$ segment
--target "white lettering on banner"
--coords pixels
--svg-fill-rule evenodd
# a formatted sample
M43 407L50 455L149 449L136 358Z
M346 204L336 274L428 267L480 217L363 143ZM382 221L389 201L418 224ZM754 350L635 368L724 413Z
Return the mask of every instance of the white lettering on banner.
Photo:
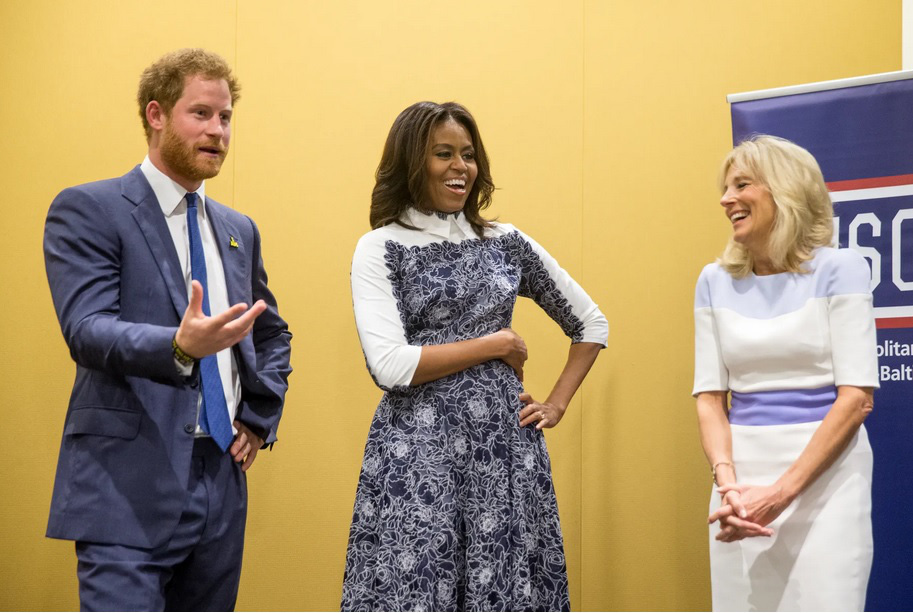
M876 320L907 319L913 317L913 296L897 297L896 290L906 293L913 290L913 279L905 280L902 275L903 242L912 238L903 234L903 223L908 222L908 232L913 223L913 208L892 208L861 212L854 215L843 208L842 215L834 217L834 234L839 237L841 222L850 221L847 230L847 247L854 249L870 262L871 268L870 288L875 299L874 309ZM913 381L913 344L903 343L892 340L883 340L877 347L879 362L879 381ZM859 202L913 195L913 185L900 185L831 192L833 202ZM883 232L883 224L891 224L889 247L883 240L876 241L881 250L871 245L860 245L860 236L881 239ZM876 291L888 273L895 289L888 285ZM890 257L890 273L882 270L883 257ZM888 216L895 211L893 218L888 223ZM869 232L859 230L867 226Z
M878 357L899 357L913 356L913 345L904 343L900 343L895 341L885 340L877 346L876 353Z
M913 210L907 209L902 209L896 214L892 223L892 271L894 284L902 291L908 291L913 290L913 282L908 282L903 280L901 274L901 225L904 220L913 219Z
M879 377L880 381L913 381L913 366L907 363L903 363L895 366L885 364L881 364L879 368ZM877 345L876 352L878 358L909 357L913 356L913 344L903 343L890 340L885 340Z
M881 222L874 213L869 212L856 215L850 223L849 230L849 246L871 261L872 279L870 288L873 293L881 281L881 254L873 247L858 245L858 228L863 225L869 225L872 229L872 236L877 237L881 236ZM904 221L913 220L913 209L901 209L895 216L892 222L892 281L898 289L905 292L913 290L913 281L904 281L901 272L902 225ZM839 235L840 217L834 217L834 224L835 235Z
M907 364L905 364L895 368L893 368L887 365L880 365L880 381L913 381L913 367Z
M881 281L881 256L877 249L872 247L860 246L858 243L858 229L860 225L865 224L871 226L873 236L878 237L881 235L881 222L873 212L859 214L855 216L849 227L849 246L871 261L872 281L871 279L870 290L874 291Z
M884 211L881 218L876 212L866 211L854 215L845 208L841 210L842 215L834 217L834 234L839 237L841 224L849 222L847 229L847 246L854 249L870 262L871 274L870 288L875 298L875 319L913 318L913 296L901 300L899 305L896 295L889 303L878 293L913 292L913 279L903 279L903 270L908 270L911 263L906 261L907 269L903 268L903 247L912 238L903 234L903 225L906 221L909 227L913 226L913 208L892 208ZM848 203L897 198L913 195L913 184L906 184L832 191L830 195L834 203ZM883 225L888 223L887 214L896 211L891 221L890 246L884 245L880 250L873 245L860 245L860 233L865 238L866 232L860 232L860 228L869 227L871 238L882 238ZM894 288L882 286L883 276L889 274ZM883 257L890 257L890 272L882 270ZM881 285L881 292L875 291Z

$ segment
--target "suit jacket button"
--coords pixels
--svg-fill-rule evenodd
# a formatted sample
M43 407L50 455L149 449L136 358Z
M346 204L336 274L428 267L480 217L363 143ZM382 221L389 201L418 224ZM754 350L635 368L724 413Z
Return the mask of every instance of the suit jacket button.
M194 389L195 389L199 387L199 381L198 379L194 379L190 384L190 387Z
M189 434L190 434L194 433L196 428L194 424L189 423L184 425L184 431Z

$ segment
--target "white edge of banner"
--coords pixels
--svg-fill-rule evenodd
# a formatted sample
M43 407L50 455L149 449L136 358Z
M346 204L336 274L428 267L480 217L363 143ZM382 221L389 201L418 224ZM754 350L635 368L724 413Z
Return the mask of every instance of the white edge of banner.
M856 201L880 199L913 195L913 185L898 185L894 186L858 189L842 191L838 190L834 190L829 192L832 202L834 203L850 201Z
M902 70L913 69L913 0L903 0L901 13L902 29Z
M882 83L909 79L913 79L913 70L902 70L863 76L811 83L732 94L727 94L727 102L731 104L748 101L787 96L822 91Z
M875 319L884 319L905 318L913 316L913 306L898 306L894 307L873 307L874 315Z

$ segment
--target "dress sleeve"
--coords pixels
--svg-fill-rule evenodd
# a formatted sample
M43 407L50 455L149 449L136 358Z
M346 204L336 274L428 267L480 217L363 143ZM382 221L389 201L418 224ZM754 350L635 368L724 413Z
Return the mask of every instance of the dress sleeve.
M871 272L868 263L861 255L850 249L839 249L828 275L828 312L835 385L851 385L861 387L879 387L878 367L876 349L877 345L872 296L870 288Z
M695 292L694 314L695 324L695 366L694 385L692 395L697 396L700 392L715 391L729 391L729 373L722 356L719 333L713 313L710 288L710 266L704 268L698 280Z
M368 369L377 386L387 391L405 388L410 385L421 355L421 347L408 345L396 298L394 297L386 255L385 241L375 231L364 236L357 244L353 258L351 274L351 285L356 326Z
M577 282L566 272L548 252L531 238L519 231L512 228L516 232L520 240L520 256L522 267L522 277L520 282L519 295L531 298L555 321L559 324L564 332L574 343L589 342L606 346L609 330L608 322L596 304Z

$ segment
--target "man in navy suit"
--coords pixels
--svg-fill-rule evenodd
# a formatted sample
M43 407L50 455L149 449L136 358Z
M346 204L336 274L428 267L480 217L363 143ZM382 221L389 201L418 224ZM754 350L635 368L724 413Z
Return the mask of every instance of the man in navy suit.
M234 608L240 576L247 503L246 472L262 447L273 444L287 389L291 336L267 284L255 222L206 196L204 180L217 175L228 151L232 113L240 89L225 60L201 49L186 49L166 55L142 73L138 101L149 146L145 161L122 177L64 189L52 203L46 223L44 246L48 279L61 328L77 368L62 440L47 533L48 537L75 540L82 610L229 610Z

